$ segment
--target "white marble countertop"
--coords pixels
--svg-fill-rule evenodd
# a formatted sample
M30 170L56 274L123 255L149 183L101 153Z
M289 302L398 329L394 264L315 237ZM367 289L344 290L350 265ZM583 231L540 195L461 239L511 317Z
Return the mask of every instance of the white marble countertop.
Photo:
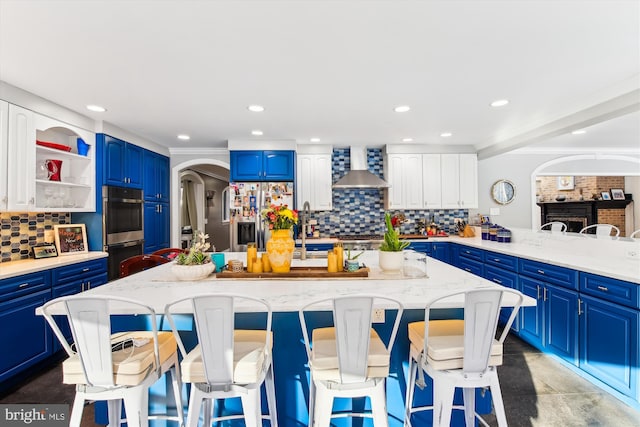
M600 239L575 233L555 234L548 232L532 232L528 230L512 230L514 242L510 243L501 243L494 241L482 240L479 233L473 238L463 238L451 235L450 241L464 245L564 267L640 284L640 240L622 239ZM631 257L630 253L636 253L635 258Z
M21 275L73 264L107 257L109 253L96 251L86 253L60 256L51 258L35 259L31 259L15 261L0 263L0 280L3 279Z
M383 274L377 265L378 251L366 251L359 260L371 269L371 278L335 279L294 279L280 280L258 279L218 279L213 275L206 279L190 282L177 281L171 271L171 262L109 283L85 292L84 296L91 294L124 297L143 301L161 313L167 303L189 296L206 293L237 293L263 299L270 303L274 312L287 312L296 311L311 301L332 297L356 294L375 294L399 299L406 309L423 309L427 302L439 296L454 292L477 288L491 288L504 289L499 285L434 259L428 258L428 278L404 278L401 274ZM319 259L293 260L293 266L326 266L326 260ZM438 304L438 308L456 308L462 306L462 297L453 297ZM249 303L237 306L239 311L253 311L260 308ZM511 306L515 303L516 297L508 293L502 305ZM227 259L244 259L245 253L226 253ZM536 306L536 300L525 296L524 306ZM191 307L175 307L179 311L190 312ZM122 313L132 313L123 308Z

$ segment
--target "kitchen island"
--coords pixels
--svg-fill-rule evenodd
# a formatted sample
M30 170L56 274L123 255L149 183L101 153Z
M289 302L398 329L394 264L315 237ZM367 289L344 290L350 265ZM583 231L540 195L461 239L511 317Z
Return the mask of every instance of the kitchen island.
M391 426L403 426L404 401L409 350L406 323L423 319L423 308L429 300L454 291L479 288L501 288L498 285L436 260L428 259L428 278L408 279L399 274L383 274L377 266L377 251L370 251L360 256L360 261L371 269L370 278L307 280L216 279L214 275L201 281L179 282L173 277L169 263L110 283L85 293L90 294L125 297L140 300L151 306L159 313L163 312L165 304L178 299L202 293L238 293L264 299L270 303L274 312L273 322L274 342L273 352L279 425L287 427L307 425L308 377L307 361L297 311L302 306L315 299L364 293L385 295L400 300L406 307L395 344L392 350L390 376L387 384L389 421ZM451 298L439 304L438 317L460 316L461 298ZM256 307L249 304L237 308L247 314L239 317L240 327L250 327ZM327 262L323 259L293 260L293 266L320 266ZM123 323L122 328L143 327L141 316L132 316L129 322ZM191 319L185 318L179 324L185 335L193 334ZM490 402L487 396L478 399L479 412L490 411ZM428 387L424 392L416 393L416 400L430 401L432 388ZM166 393L167 385L160 382L154 388L154 395ZM226 259L244 259L245 254L226 253ZM527 296L524 305L535 306L537 301ZM381 328L392 328L389 321L375 325ZM515 302L513 298L505 298L504 305L509 306ZM350 402L337 402L335 409L343 408ZM239 409L232 404L224 408L230 411ZM190 313L190 306L183 305L183 313ZM367 405L362 401L357 399L354 405ZM339 420L335 425L345 425L346 420ZM125 314L134 314L123 310Z

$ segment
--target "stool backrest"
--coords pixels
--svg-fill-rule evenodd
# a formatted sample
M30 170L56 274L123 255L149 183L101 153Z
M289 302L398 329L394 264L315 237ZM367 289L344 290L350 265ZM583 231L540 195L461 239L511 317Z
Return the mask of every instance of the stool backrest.
M158 255L135 255L120 262L120 278L125 277L138 272L169 262L169 259Z
M325 299L312 302L299 310L299 316L308 357L312 361L311 346L305 313L315 307L331 307L333 318L332 322L335 330L339 372L342 384L363 382L367 379L367 375L370 339L371 335L372 317L374 303L379 300L389 303L397 309L393 326L387 338L386 347L388 352L392 348L397 332L404 306L397 300L383 296L371 295L357 295L344 297Z
M150 307L133 300L117 297L72 295L58 298L49 302L42 307L43 315L53 330L69 357L77 355L80 359L87 384L94 386L115 387L112 356L111 326L112 304L116 304L121 308L125 307L129 309L134 308L134 312L139 312L150 315L152 329L154 336L155 368L160 370L156 319L154 310ZM71 330L75 349L71 347L53 316L65 313Z
M429 329L429 319L431 306L439 301L457 295L464 295L464 332L463 373L470 375L481 375L487 370L492 347L495 339L502 300L505 293L512 293L518 297L510 316L498 341L502 345L523 301L523 296L520 292L506 288L504 289L482 289L456 292L439 297L429 302L425 310L425 335L423 354L428 354Z
M266 315L265 328L267 332L266 351L270 349L272 314L270 305L264 300L236 294L205 294L181 299L168 304L165 308L165 314L174 334L183 357L188 353L177 331L173 317L177 305L188 301L191 306L189 311L193 313L198 340L201 350L207 384L226 387L234 383L234 346L235 306L237 301L249 300L263 305Z
M540 227L540 230L543 230L550 226L550 231L553 233L560 233L566 231L567 227L565 223L557 221L554 221L544 224Z
M615 232L614 237L618 237L620 233L619 228L613 225L609 224L594 224L583 228L579 233L582 234L587 234L590 230L595 229L596 238L606 237L610 237L612 230Z

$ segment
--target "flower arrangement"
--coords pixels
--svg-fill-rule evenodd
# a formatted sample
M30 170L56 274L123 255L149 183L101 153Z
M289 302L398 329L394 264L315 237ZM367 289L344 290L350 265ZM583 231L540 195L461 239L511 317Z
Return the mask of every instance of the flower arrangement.
M287 205L272 205L268 208L262 210L261 215L268 224L270 230L290 230L298 221L298 211L287 208Z
M384 241L381 245L379 249L384 252L400 252L409 246L410 242L401 240L399 238L399 234L394 228L390 212L386 212L385 217L386 231L384 235Z
M209 238L208 234L196 230L194 239L191 247L187 253L180 253L176 258L176 263L179 265L202 265L211 262L210 257L204 253L210 248L210 244L205 240Z

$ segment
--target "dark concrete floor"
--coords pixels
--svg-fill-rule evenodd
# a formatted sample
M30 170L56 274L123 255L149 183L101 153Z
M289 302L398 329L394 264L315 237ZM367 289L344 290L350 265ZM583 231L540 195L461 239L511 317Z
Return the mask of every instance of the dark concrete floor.
M508 420L510 427L640 427L640 412L633 409L577 375L552 358L540 352L514 336L509 336L505 344L504 365L499 368L499 376ZM0 395L0 403L66 403L71 406L75 392L73 386L63 384L60 363L35 375L16 387ZM93 405L88 403L84 408L82 427L95 426L93 415ZM498 426L494 416L488 414L484 419L492 426Z

